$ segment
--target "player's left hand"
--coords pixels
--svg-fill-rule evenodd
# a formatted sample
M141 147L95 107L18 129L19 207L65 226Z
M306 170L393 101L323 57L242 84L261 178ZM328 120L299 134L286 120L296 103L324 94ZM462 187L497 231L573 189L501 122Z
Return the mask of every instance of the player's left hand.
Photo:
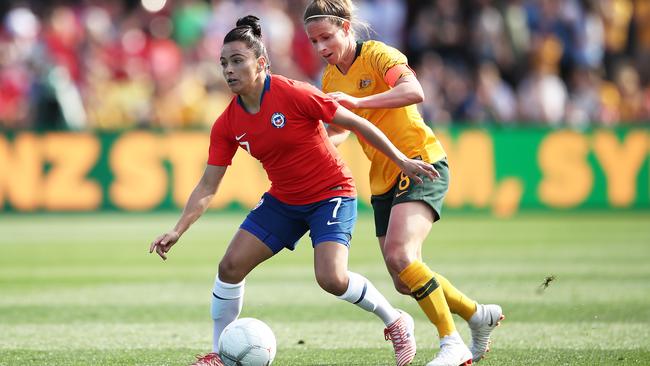
M419 184L424 183L422 179L418 174L422 175L429 178L429 179L434 180L440 177L439 172L429 163L416 159L407 159L403 161L400 167L401 171L415 182L415 184Z
M346 108L350 109L355 108L359 108L359 98L354 97L342 92L332 92L327 94L331 97L341 105Z

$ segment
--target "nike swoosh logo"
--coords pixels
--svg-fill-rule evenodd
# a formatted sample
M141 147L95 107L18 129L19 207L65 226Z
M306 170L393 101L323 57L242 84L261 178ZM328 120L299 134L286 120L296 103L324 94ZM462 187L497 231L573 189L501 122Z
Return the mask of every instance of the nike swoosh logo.
M430 283L429 284L426 288L422 288L418 291L415 294L414 292L415 297L419 297L426 293L433 285L434 284Z
M246 134L246 133L243 134L239 136L237 136L234 138L238 141L243 138Z
M408 192L409 191L404 191L397 193L395 196L396 198L399 197L404 194Z
M330 222L328 219L327 224L328 226L331 225L342 223L340 221L336 221Z
M492 313L489 313L490 321L489 319L488 326L491 327L494 325L494 321L493 318Z

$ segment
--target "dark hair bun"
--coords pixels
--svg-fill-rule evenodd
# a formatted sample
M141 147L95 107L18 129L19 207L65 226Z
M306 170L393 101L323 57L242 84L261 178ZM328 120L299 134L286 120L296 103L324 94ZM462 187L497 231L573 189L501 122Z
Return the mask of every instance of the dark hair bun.
M237 20L236 25L238 27L249 27L251 28L253 33L256 37L261 38L262 33L261 32L261 26L259 22L260 19L258 17L251 15L249 15L244 17Z

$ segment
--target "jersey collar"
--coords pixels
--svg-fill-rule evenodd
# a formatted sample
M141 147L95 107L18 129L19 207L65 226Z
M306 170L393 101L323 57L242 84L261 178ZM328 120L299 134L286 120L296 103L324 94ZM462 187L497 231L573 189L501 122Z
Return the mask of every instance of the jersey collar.
M354 64L356 60L361 54L362 49L363 45L364 42L361 40L357 40L356 43L355 54L354 59L350 67L351 68ZM342 71L336 65L337 70L340 72Z
M353 64L360 55L362 50L362 48L364 42L360 40L357 40L356 45L355 55L355 59L353 62Z
M267 75L265 79L264 86L262 93L260 97L260 106L261 106L263 99L264 96L267 91L270 90L271 77L271 73L267 73ZM246 109L240 96L238 94L237 98L237 102L246 112Z

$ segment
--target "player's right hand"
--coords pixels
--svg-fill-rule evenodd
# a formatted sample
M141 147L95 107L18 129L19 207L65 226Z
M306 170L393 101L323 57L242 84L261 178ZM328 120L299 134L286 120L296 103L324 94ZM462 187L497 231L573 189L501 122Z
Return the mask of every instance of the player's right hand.
M155 252L164 260L168 259L166 254L177 241L179 240L180 236L178 232L172 230L158 237L152 242L150 246L149 253L153 253L155 249Z
M423 180L418 175L418 173L432 180L438 179L440 177L440 173L435 169L432 164L423 161L418 159L407 159L401 163L400 168L405 175L409 177L413 180L415 184L422 184Z

